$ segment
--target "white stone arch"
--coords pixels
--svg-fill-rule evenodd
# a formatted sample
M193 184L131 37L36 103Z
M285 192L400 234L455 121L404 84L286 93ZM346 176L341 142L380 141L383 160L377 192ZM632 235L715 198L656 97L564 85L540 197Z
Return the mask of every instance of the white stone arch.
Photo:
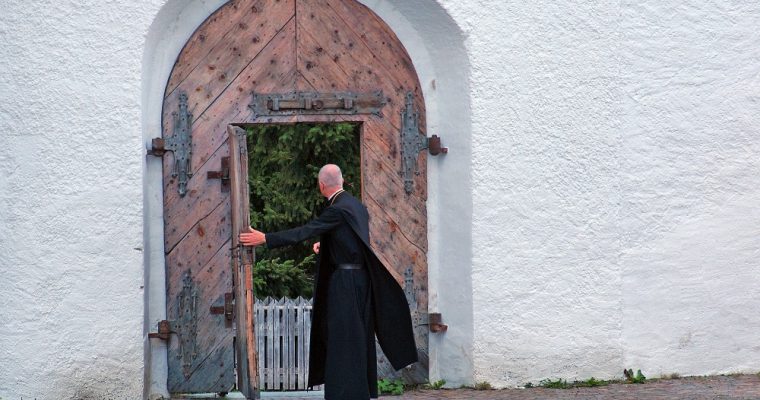
M430 380L446 379L450 386L473 382L472 347L473 334L471 269L472 255L471 115L470 110L470 69L462 31L440 3L432 1L422 2L403 0L359 0L377 14L390 26L406 48L415 66L425 98L428 133L439 135L450 151L446 156L428 157L428 224L429 312L442 312L444 321L449 327L446 334L430 334ZM156 15L147 33L142 62L142 122L143 138L147 148L153 137L160 136L163 94L174 63L186 42L200 24L227 1L223 0L166 0ZM145 312L145 397L153 399L168 395L166 387L166 345L158 339L147 339L147 332L154 331L158 320L166 319L164 250L163 245L163 211L161 162L157 158L147 157L144 166Z

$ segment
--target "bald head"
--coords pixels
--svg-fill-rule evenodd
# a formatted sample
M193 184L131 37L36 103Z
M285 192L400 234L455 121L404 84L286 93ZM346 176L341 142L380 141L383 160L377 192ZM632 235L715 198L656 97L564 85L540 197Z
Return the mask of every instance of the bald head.
M337 165L333 164L327 164L321 168L318 175L318 179L321 185L319 186L324 186L323 194L326 192L330 194L335 191L342 188L343 183L343 179L342 174L340 169Z

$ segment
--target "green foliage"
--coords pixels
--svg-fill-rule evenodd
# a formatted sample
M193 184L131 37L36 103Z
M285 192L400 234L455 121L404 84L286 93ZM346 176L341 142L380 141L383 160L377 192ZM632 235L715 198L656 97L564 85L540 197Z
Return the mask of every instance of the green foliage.
M559 378L555 380L547 379L541 380L538 385L538 386L546 388L557 389L566 389L580 387L594 387L610 385L613 381L599 380L593 377L592 377L584 381L575 381L570 383L563 379ZM531 387L535 387L530 383L525 385L526 388Z
M430 389L437 390L441 389L446 383L446 381L442 379L435 382L429 384L428 386Z
M313 281L310 277L306 267L314 263L315 255L311 254L296 265L294 260L290 260L280 261L280 258L257 260L254 271L254 293L259 294L266 294L260 297L271 296L277 298L285 297L290 298L296 298L300 296L307 298L312 296Z
M642 374L640 369L638 370L634 376L633 371L634 370L630 369L625 370L624 368L624 374L626 378L629 383L638 384L645 383L646 379L646 377Z
M605 386L610 384L610 382L608 381L602 380L598 380L593 377L591 377L591 378L585 381L576 381L573 385L577 387L592 387Z
M316 217L324 201L318 190L317 177L319 169L327 163L337 164L342 170L346 190L359 198L361 189L359 126L351 123L324 124L258 125L248 128L248 159L251 227L264 232L272 232L299 226ZM310 248L316 239L301 244L272 250L261 247L257 248L257 261L254 269L256 297L262 298L267 296L282 297L312 296L312 277L317 262Z
M558 378L557 380L545 379L540 381L538 385L545 388L558 389L566 389L571 387L571 385L567 383L565 379Z
M404 393L404 385L402 380L396 379L392 381L386 378L377 381L379 394L385 394L400 395Z

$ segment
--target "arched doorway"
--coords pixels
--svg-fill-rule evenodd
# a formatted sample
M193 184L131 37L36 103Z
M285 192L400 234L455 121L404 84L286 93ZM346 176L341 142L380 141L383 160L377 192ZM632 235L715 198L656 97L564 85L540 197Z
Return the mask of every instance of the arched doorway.
M177 59L165 91L163 107L164 147L173 147L175 153L164 157L164 208L167 281L167 317L175 334L169 336L169 391L174 392L211 392L228 390L234 382L235 348L251 342L245 335L251 324L246 322L245 286L238 283L230 267L239 257L231 248L233 233L229 184L225 179L224 166L229 160L228 126L262 123L353 121L362 123L362 197L372 216L370 229L373 248L406 290L416 318L417 343L422 362L406 375L410 381L427 379L427 250L425 154L404 143L402 136L402 111L417 112L418 136L425 135L424 102L417 77L408 54L388 26L370 10L353 0L247 0L230 2L211 15L194 33ZM340 99L340 106L316 107L303 105L311 99ZM239 365L248 358L249 369L254 362L252 345L236 356ZM276 110L271 100L291 99L299 104ZM186 144L173 140L184 132L192 140ZM234 316L227 312L232 300L236 304ZM404 165L403 152L415 155ZM363 108L364 101L377 106ZM266 110L256 109L256 104L263 104Z

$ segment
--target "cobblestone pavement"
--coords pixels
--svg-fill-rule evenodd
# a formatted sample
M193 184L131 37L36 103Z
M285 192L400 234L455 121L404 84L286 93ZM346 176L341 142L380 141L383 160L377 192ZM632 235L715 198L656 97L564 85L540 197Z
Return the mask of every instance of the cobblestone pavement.
M493 399L498 400L537 400L541 399L554 400L578 399L641 400L668 400L679 399L700 400L749 399L760 400L760 375L736 375L729 376L695 377L665 380L653 380L643 384L614 384L601 387L589 388L555 389L536 388L524 389L488 390L478 391L469 389L443 390L418 390L410 391L400 396L381 397L381 399L392 400L470 399L477 400ZM319 399L316 397L296 398L292 397L268 397L268 399L307 400Z

